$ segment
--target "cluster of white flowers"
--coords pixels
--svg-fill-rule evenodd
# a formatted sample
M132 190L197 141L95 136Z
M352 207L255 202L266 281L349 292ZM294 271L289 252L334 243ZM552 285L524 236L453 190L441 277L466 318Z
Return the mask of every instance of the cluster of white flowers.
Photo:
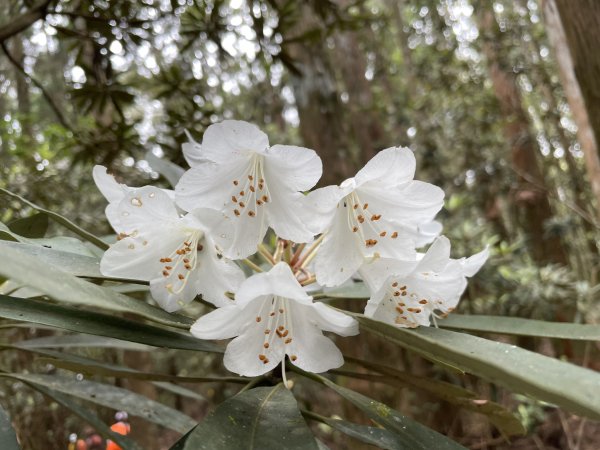
M275 368L287 355L292 363L306 371L321 372L343 365L342 353L321 331L330 331L342 336L359 334L355 319L310 297L316 286L331 287L347 283L353 277L362 278L372 292L364 314L399 327L427 326L434 311L446 314L455 308L466 286L466 278L475 274L487 259L487 250L464 260L450 259L450 241L438 236L442 226L433 219L443 205L444 192L434 185L414 180L415 157L408 148L391 148L381 151L354 176L338 186L329 186L305 193L314 187L322 175L322 161L312 149L282 145L269 146L268 137L253 124L239 121L226 121L209 126L200 145L192 140L182 148L190 167L172 192L150 186L134 188L119 184L100 165L93 168L95 182L109 203L105 214L119 236L101 260L101 271L108 276L149 280L152 297L170 313L183 307L199 295L218 308L202 317L190 328L193 335L202 339L233 339L227 347L223 364L231 371L247 376L257 376ZM277 237L275 249L271 253L262 242L270 227ZM257 272L247 278L236 261L244 261ZM262 267L247 259L255 253L266 262ZM433 242L424 255L415 249Z

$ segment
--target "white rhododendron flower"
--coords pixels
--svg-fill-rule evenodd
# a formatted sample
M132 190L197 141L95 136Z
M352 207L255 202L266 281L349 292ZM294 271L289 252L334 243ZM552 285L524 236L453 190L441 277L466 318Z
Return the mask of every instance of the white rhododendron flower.
M136 279L149 281L152 295L162 308L170 312L180 309L200 294L207 301L219 306L232 302L225 293L235 290L244 279L243 273L239 267L225 258L219 257L216 245L228 247L232 228L217 210L198 209L181 218L175 205L166 193L155 187L148 186L127 191L114 210L123 229L129 230L119 234L119 240L108 249L101 260L101 272L107 276ZM218 226L217 233L211 233Z
M343 355L323 331L345 336L358 334L357 320L324 304L313 301L312 293L326 297L347 283L349 290L362 285L349 280L362 278L372 294L365 307L365 315L398 327L428 326L432 315L450 313L457 305L470 277L474 275L488 258L488 249L466 259L450 259L450 242L440 235L443 226L434 219L443 204L444 192L432 184L414 180L416 161L411 149L395 147L380 151L353 177L339 185L321 188L304 195L317 184L322 172L322 162L314 151L299 147L280 145L269 146L268 138L258 127L246 122L229 120L208 126L200 145L187 133L188 141L182 145L183 154L191 168L182 176L173 192L152 187L132 188L119 183L101 166L94 167L93 178L109 204L105 212L119 239L104 253L100 269L105 276L149 280L152 297L167 311L175 311L199 296L218 307L195 321L190 333L201 339L233 339L227 346L223 362L227 369L244 376L259 376L281 364L285 384L285 355L296 366L310 372L323 372L343 365ZM270 227L274 232L273 246L263 242ZM256 273L247 278L234 259ZM416 250L433 242L424 255Z
M244 376L258 376L275 368L287 354L292 363L304 370L312 372L323 372L343 365L343 356L334 343L323 335L321 331L329 331L345 336L358 334L358 325L354 319L321 303L313 303L312 299L303 289L286 263L280 262L268 272L254 275L243 282L236 294L235 304L222 307L200 318L191 328L191 333L200 339L225 339L235 337L228 345L225 353L224 362L226 369Z
M436 222L431 221L442 207L444 194L440 188L431 184L413 180L415 169L415 159L411 150L406 148L389 148L378 153L352 178L345 181L339 186L330 186L319 189L309 194L307 203L313 211L312 220L313 232L324 232L324 240L314 263L318 282L326 286L336 286L351 277L368 258L382 258L414 259L417 245L431 240L436 234Z
M401 327L429 326L431 314L437 310L444 315L454 310L467 285L466 278L474 275L486 261L489 253L487 249L466 259L455 260L450 258L450 241L444 237L438 237L420 260L412 261L379 260L371 265L366 265L360 270L363 277L375 291L369 300L365 309L366 316Z
M182 152L186 161L190 167L194 167L209 161L205 156L202 150L202 146L197 142L193 138L187 130L185 132L188 142L182 144Z
M118 233L127 233L127 229L123 227L117 210L120 202L125 196L139 188L131 187L117 182L113 175L108 174L106 167L99 165L93 167L92 175L95 183L99 190L109 203L106 208L105 213L110 224ZM161 189L172 199L176 198L173 190Z
M321 160L313 150L294 146L278 145L270 147L267 136L254 125L245 122L228 120L209 127L204 134L201 147L202 154L208 161L197 164L185 173L176 187L176 200L179 206L187 211L202 207L223 211L230 218L234 228L232 245L225 254L231 258L240 259L256 252L257 246L263 240L269 225L280 238L298 242L309 242L314 236L307 225L306 210L300 206L304 197L301 192L312 188L321 176L322 170Z

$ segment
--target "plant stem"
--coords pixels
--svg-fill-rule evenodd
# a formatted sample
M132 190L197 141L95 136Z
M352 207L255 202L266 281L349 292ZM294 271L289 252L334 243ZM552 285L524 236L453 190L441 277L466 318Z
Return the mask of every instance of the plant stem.
M321 243L324 238L324 234L318 237L309 248L303 257L298 260L293 268L303 268L316 256L316 252Z
M258 265L246 258L247 259L242 260L242 262L256 272L261 273L259 272L263 272L263 271Z
M300 257L302 252L307 244L303 243L298 245L294 253L289 262L289 265L293 267L296 263Z
M258 247L258 254L265 259L265 261L271 265L275 265L275 262L272 255L269 252L264 245L265 244L260 244Z

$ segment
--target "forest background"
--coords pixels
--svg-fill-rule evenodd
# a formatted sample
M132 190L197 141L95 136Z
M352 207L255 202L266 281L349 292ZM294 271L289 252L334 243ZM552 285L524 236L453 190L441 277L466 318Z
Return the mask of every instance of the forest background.
M180 148L188 133L199 142L207 125L227 118L251 121L266 131L272 142L305 146L317 150L325 166L323 184L338 183L353 174L378 151L391 146L410 146L418 161L417 178L439 185L446 191L445 207L439 217L457 255L470 255L490 244L493 256L470 285L460 306L461 312L587 323L600 322L598 244L600 221L600 52L600 3L591 0L499 1L473 0L206 0L0 0L0 185L103 235L112 233L103 215L105 201L90 178L93 165L101 164L130 185L168 184L158 171L160 157L186 167ZM5 383L0 402L8 410L25 448L65 449L69 433L83 431L82 421L21 383ZM472 448L510 448L480 416L465 411L450 417L438 401L406 389L399 393L378 387L378 398ZM511 448L596 448L599 425L523 397L516 413L528 431ZM143 371L181 373L201 367L218 370L221 361L175 351L148 353L103 349L81 354L124 362ZM194 400L143 381L114 379L115 383L170 403L199 420L234 388L218 383L192 387L202 396ZM600 371L598 343L580 344L531 338L519 340L521 345ZM147 448L166 448L177 438L158 426L133 419L133 436ZM29 216L32 209L6 196L0 198L0 221L6 223ZM2 352L0 362L2 370L23 371L35 363L31 354ZM50 332L34 328L0 330L2 342L47 336ZM316 430L333 449L361 448L342 435L324 428ZM394 354L416 374L430 373L431 366L396 349ZM471 388L481 393L496 388L473 378ZM352 388L375 395L369 383L353 380ZM506 405L516 405L509 393L494 394ZM97 409L110 422L110 410ZM364 351L387 353L372 345Z

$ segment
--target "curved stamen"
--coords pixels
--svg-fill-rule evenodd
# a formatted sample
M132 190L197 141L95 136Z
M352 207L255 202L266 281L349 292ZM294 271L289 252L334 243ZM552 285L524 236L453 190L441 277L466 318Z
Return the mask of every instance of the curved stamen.
M166 257L160 258L160 262L165 264L162 271L162 275L167 278L173 274L177 274L177 278L175 281L178 287L174 287L171 282L166 285L166 289L173 294L180 294L185 288L189 279L189 275L195 270L198 264L198 253L203 250L203 246L199 242L203 236L203 232L196 230L187 234L186 238L182 243L180 248L179 246Z
M241 179L237 179L233 180L233 188L230 205L235 217L239 217L245 214L252 218L259 216L259 208L267 203L271 201L271 194L266 183L263 165L263 155L253 155L252 160L243 174Z

